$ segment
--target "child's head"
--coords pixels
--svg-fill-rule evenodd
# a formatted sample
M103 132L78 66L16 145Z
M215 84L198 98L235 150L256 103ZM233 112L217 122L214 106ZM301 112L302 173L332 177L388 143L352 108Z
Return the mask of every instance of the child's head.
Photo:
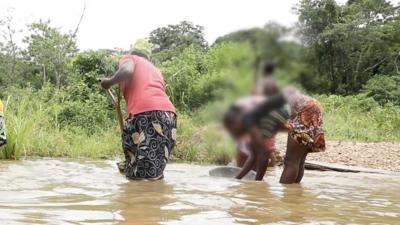
M276 66L274 63L269 62L264 64L261 70L261 75L262 79L260 84L262 88L259 88L262 90L261 94L265 96L273 96L279 93L279 88L276 82L272 77Z
M237 139L244 135L246 131L243 121L243 114L244 116L243 110L241 107L233 105L228 110L225 114L223 123L225 127L230 134L233 138Z
M272 76L275 70L276 65L274 64L276 63L268 62L264 64L262 68L262 75L263 77Z

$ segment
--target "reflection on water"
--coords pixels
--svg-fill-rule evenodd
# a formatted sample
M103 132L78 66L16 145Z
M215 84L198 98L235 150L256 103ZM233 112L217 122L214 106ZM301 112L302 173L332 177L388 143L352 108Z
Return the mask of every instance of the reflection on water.
M0 165L0 224L163 224L168 225L185 224L280 224L298 224L302 223L313 224L337 224L349 223L356 224L377 223L392 224L399 223L400 211L400 195L397 194L400 187L399 177L378 175L307 171L302 184L285 186L278 183L279 170L269 171L266 182L250 182L208 177L208 170L213 167L178 164L168 165L164 180L153 182L130 182L118 173L113 162L108 161L92 162L85 162L50 160L37 160L33 161L2 161Z

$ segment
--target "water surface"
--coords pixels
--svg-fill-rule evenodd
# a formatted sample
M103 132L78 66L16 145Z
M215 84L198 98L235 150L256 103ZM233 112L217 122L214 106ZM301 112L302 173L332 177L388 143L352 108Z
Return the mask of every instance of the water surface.
M113 161L83 162L55 160L34 160L30 161L0 161L0 224L163 224L167 225L186 224L194 225L213 224L346 224L400 224L400 177L381 175L307 171L302 184L285 186L278 183L280 169L269 171L265 182L241 181L208 177L208 170L214 167L182 164L168 164L164 180L153 182L141 182L129 181L119 174Z

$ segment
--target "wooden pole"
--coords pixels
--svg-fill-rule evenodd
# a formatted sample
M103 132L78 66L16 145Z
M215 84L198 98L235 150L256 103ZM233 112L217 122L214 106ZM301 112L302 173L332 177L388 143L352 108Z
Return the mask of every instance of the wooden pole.
M107 89L107 91L111 98L114 106L116 107L116 115L119 123L121 134L122 134L124 126L123 117L121 109L121 93L120 88L118 88L117 92L117 99L114 95L110 89Z

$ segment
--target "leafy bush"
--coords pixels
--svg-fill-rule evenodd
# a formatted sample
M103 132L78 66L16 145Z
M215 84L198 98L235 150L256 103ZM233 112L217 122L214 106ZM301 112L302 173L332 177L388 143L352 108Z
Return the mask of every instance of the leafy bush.
M244 93L240 89L246 86L246 82L252 80L249 74L254 58L253 54L248 46L243 44L228 43L224 43L219 45L214 46L207 50L194 46L187 47L180 56L171 60L162 63L160 67L167 81L167 92L178 109L182 111L191 111L203 105L220 97L223 97L226 91L234 91L240 93Z
M202 116L197 114L194 116L189 116L184 114L179 116L178 131L178 136L176 148L174 149L173 158L175 160L191 162L208 163L227 164L232 158L235 152L233 142L218 124L219 123L202 123L195 119ZM206 112L201 110L200 114Z
M120 151L119 130L116 121L109 119L105 119L102 121L96 121L96 115L103 115L97 111L101 106L91 109L94 113L80 116L88 121L95 121L91 124L84 121L73 121L77 118L76 114L83 110L88 110L92 107L89 105L80 105L81 109L75 109L74 116L68 125L63 124L68 117L62 118L60 112L72 102L65 102L62 96L66 95L62 91L56 92L57 88L49 86L39 90L35 90L31 88L19 89L11 89L5 92L6 102L5 114L7 126L7 139L8 143L2 151L4 158L17 158L21 156L43 156L66 157L90 157L94 158L113 157ZM93 129L93 133L88 133L89 129Z
M353 96L321 95L315 97L322 103L325 112L324 119L324 124L328 137L327 139L351 140L374 141L400 141L400 106L397 106L390 103L383 106L379 105L373 98L362 95Z
M366 83L363 87L363 92L367 94L368 97L372 97L374 99L382 105L383 105L389 102L393 102L395 104L400 105L400 77L398 76L394 76L376 75Z
M60 108L57 114L58 116L59 125L62 127L70 126L75 127L81 127L88 133L92 133L105 126L109 126L110 122L114 117L113 108L109 100L105 91L100 88L99 81L100 79L114 72L117 66L117 57L110 56L106 51L91 51L78 54L78 55L73 58L70 67L72 73L69 77L67 86L59 90L57 95L65 96L60 101Z

